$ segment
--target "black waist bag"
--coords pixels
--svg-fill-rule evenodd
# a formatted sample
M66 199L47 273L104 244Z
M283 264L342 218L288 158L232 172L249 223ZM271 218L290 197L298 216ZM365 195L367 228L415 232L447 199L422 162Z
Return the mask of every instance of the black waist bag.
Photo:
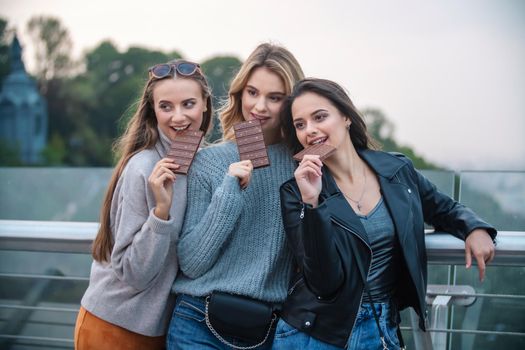
M249 344L255 344L253 347L259 346L267 340L276 317L270 304L244 296L237 295L221 292L213 292L206 300L206 323L212 333L222 342L235 348L253 348L251 347L238 347L228 343L223 337L234 337L243 341Z

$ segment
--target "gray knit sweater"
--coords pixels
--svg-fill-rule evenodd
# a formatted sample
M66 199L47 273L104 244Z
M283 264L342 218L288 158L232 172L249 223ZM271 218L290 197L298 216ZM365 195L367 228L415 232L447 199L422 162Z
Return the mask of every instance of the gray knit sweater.
M178 269L176 254L176 243L181 226L186 204L186 176L178 174L174 187L174 197L169 220L165 221L154 216L153 211L156 202L147 182L155 164L165 155L169 141L162 135L154 148L142 151L131 158L125 168L115 190L111 207L111 229L115 241L109 264L94 261L92 265L89 285L81 302L85 309L99 318L137 333L149 336L158 336L166 334L174 303L170 290Z
M241 190L237 178L227 174L229 164L240 161L235 143L228 142L201 150L195 159L188 177L188 204L183 227L177 250L182 273L176 279L172 289L174 293L181 293L197 296L205 296L215 290L250 296L260 300L279 302L285 300L292 267L292 255L287 249L281 216L279 190L281 184L293 176L295 164L286 148L280 144L268 146L268 150L271 166L258 169L254 169L250 183L246 190Z

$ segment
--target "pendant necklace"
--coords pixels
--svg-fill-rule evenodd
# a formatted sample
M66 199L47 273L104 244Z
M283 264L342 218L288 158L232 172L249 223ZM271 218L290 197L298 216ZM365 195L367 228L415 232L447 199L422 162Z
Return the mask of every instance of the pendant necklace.
M363 189L360 196L358 200L355 200L351 198L346 194L342 191L341 191L346 198L351 201L355 203L357 206L358 211L361 212L362 207L361 202L363 198L364 194L366 190L366 180L367 180L366 176L366 172L365 167L363 167L364 183Z

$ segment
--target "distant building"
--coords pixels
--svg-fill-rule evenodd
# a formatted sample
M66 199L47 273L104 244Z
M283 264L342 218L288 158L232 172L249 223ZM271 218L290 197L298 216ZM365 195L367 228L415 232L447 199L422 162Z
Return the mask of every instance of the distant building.
M26 72L22 58L22 49L16 35L15 35L10 48L10 65L11 71L5 78L0 91L0 139L3 143L19 150L22 162L29 164L38 163L41 159L40 155L47 142L47 130L48 122L46 101L39 93L36 83Z

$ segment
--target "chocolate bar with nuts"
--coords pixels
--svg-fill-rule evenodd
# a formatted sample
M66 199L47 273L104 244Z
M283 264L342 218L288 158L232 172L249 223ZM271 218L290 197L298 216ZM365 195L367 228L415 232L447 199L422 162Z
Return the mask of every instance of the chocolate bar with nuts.
M180 167L172 172L179 174L187 174L202 140L204 132L200 130L185 130L181 132L178 132L176 138L172 141L170 149L167 154L168 157L174 160L175 164L178 164Z
M254 168L258 168L271 165L269 159L260 121L255 119L235 124L234 127L234 131L237 145L240 156L240 160L251 160Z
M311 146L310 146L302 150L293 156L294 159L298 161L302 161L303 157L308 154L309 155L319 155L321 161L325 160L327 158L333 154L335 152L336 148L332 146L324 144L316 144Z

